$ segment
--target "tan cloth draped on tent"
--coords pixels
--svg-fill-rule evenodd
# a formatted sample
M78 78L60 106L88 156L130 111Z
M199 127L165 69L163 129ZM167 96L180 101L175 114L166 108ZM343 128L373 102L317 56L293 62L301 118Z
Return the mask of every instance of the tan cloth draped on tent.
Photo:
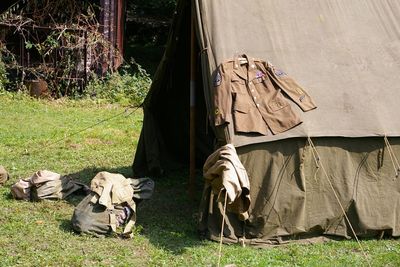
M248 210L251 202L249 194L250 188L249 178L245 169L237 155L234 146L230 144L223 146L210 155L206 161L203 168L203 175L205 179L206 188L211 187L210 198L213 199L216 194L216 201L223 201L223 192L226 192L227 196L227 210L238 215L241 220L248 219Z

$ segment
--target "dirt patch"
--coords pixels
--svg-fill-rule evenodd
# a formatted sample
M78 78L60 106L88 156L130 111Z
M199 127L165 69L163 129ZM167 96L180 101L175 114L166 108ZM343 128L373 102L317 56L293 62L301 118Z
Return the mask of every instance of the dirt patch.
M108 141L104 141L100 139L96 138L87 138L84 142L85 144L92 145L110 145L114 144L114 142L109 140Z

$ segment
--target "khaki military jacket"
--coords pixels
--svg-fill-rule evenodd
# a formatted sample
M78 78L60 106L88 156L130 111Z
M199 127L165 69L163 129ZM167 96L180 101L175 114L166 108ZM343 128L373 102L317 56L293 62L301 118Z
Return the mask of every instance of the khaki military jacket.
M217 71L214 81L214 100L215 126L219 126L228 123L233 123L236 132L249 133L258 133L266 136L270 130L274 135L288 130L303 122L297 113L293 110L289 102L290 100L296 103L304 112L317 108L310 96L306 93L304 89L285 73L272 65L264 61L251 58L243 55L247 59L247 63L241 65L238 58L226 62L220 65Z
M250 206L250 182L246 171L237 155L235 148L232 144L228 144L221 147L208 157L203 167L203 175L205 179L206 189L209 185L212 189L211 193L220 197L216 200L223 201L223 198L220 193L225 189L227 196L228 210L239 215L239 219L244 220L248 219L248 210ZM213 201L213 197L211 197L209 201Z
M128 203L133 210L136 211L135 207L135 203L133 201L133 197L134 191L130 184L130 181L120 174L105 172L107 171L102 171L97 174L91 181L90 189L97 194L92 200L93 203L100 202L98 203L108 208L112 208L114 204Z

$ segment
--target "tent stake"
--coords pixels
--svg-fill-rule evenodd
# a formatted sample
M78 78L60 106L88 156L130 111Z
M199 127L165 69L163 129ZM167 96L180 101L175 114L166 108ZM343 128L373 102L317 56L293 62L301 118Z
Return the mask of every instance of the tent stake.
M195 93L195 86L196 66L195 43L195 38L194 13L192 8L191 31L191 52L190 73L191 71L190 78L190 160L189 181L189 185L188 192L190 198L194 198L195 188L195 140L196 135L195 132L195 117L196 111L195 100L196 102Z

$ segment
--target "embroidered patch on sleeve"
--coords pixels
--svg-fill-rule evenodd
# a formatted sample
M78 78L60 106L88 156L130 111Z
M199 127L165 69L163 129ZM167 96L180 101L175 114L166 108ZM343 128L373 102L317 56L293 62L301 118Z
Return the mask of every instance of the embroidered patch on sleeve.
M214 82L214 86L216 87L220 85L222 80L222 78L220 72L218 71L215 77Z
M286 74L286 73L279 69L275 69L274 71L275 73L278 77L281 76L285 76Z

